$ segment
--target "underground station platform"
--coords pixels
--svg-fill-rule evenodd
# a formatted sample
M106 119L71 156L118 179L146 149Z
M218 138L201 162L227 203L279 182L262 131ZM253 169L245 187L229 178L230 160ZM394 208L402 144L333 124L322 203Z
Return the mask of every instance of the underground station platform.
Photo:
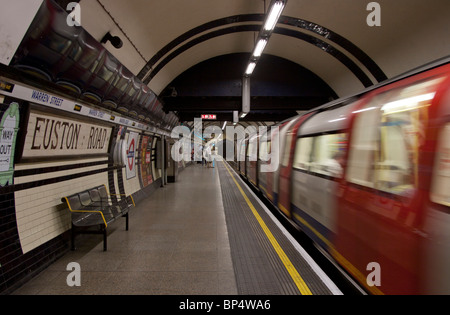
M129 212L129 232L120 221L113 223L108 229L108 251L103 251L102 238L98 235L77 235L75 250L68 252L33 279L14 292L13 295L255 295L339 295L343 293L336 286L270 212L226 162L216 162L214 169L197 164L191 165L182 172L176 182L156 191ZM72 269L67 268L73 263L78 264L81 277L79 285L69 286Z

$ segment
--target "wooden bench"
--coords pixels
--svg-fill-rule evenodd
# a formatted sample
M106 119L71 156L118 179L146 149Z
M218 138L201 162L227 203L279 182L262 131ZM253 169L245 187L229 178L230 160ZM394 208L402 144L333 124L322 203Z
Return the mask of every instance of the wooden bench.
M120 194L109 194L105 185L101 185L69 196L64 197L60 200L66 204L71 213L72 228L71 231L71 249L75 251L75 238L76 234L103 234L104 251L107 251L107 226L122 216L126 218L126 229L128 232L129 224L129 210L131 206L136 206L132 197ZM98 227L92 231L91 227Z

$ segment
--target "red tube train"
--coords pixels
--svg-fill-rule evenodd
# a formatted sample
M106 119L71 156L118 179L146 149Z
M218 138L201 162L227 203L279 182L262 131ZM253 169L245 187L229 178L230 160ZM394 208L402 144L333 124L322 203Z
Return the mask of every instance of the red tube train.
M450 66L448 58L426 68L379 85L356 96L334 102L284 122L265 134L253 135L238 143L239 171L282 212L295 223L318 245L328 252L330 256L371 294L450 294L450 178ZM275 164L274 169L263 170L270 164ZM274 145L278 135L279 143Z

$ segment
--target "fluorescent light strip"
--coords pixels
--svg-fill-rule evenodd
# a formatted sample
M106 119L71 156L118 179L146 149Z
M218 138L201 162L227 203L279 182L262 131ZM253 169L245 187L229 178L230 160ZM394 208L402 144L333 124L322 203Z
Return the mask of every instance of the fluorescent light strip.
M265 39L260 39L257 44L254 51L253 56L256 57L260 57L267 44L267 40Z
M245 75L248 75L252 74L256 66L256 63L255 62L251 62L248 66L245 73L247 74Z
M284 3L281 1L277 1L273 6L271 9L270 13L264 26L264 30L266 31L270 31L274 29L282 12L284 8Z

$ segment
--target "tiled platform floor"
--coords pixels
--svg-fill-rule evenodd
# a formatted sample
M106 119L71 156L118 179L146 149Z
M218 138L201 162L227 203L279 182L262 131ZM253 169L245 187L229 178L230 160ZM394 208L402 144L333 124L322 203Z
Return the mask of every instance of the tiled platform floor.
M137 205L130 213L130 230L126 232L124 220L118 220L109 227L108 252L103 252L102 236L98 235L80 235L76 239L77 250L68 253L36 277L13 293L35 295L46 294L57 295L84 294L115 295L119 294L184 295L204 295L237 294L234 271L230 254L230 248L219 181L218 169L209 169L196 164L181 172L177 184L171 184L154 192L148 199ZM78 262L81 267L81 287L68 287L66 280L70 272L65 269L70 262Z

